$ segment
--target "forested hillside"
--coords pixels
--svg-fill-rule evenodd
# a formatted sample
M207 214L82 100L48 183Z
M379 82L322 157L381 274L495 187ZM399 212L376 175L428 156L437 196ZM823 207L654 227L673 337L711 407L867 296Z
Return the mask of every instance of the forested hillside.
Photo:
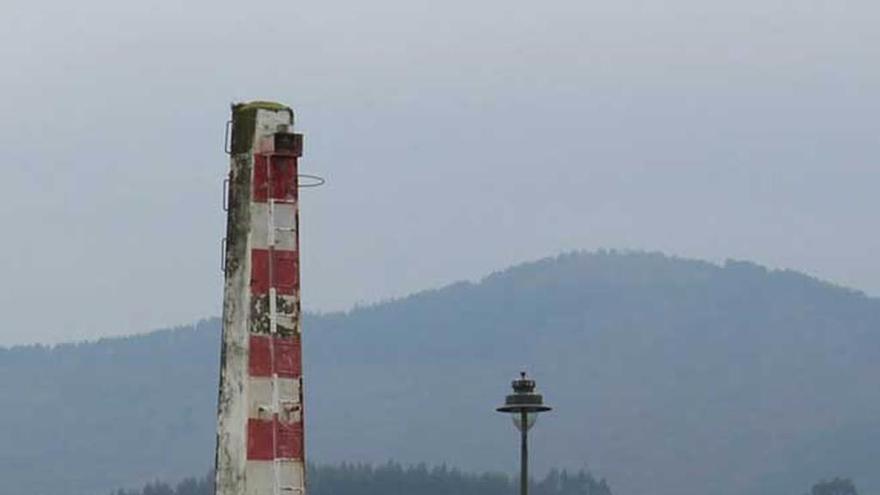
M443 466L428 468L425 464L406 466L391 462L375 467L369 464L313 465L308 466L308 495L510 495L518 491L518 487L509 476L496 473L470 474ZM553 470L542 479L530 482L530 495L612 495L605 480L597 480L582 470L576 473ZM140 489L114 491L113 495L213 495L213 478L209 475L201 478L188 478L174 485L158 481L149 483Z
M738 495L800 493L817 478L850 477L867 493L880 492L880 478L874 461L880 457L880 394L880 301L794 272L768 270L750 263L730 262L722 266L648 253L572 253L514 267L473 283L463 283L348 312L308 316L305 323L307 446L311 460L322 463L402 461L452 465L470 471L514 471L517 464L516 436L510 421L494 412L515 373L526 366L555 410L538 420L532 450L536 475L543 476L550 467L585 468L607 480L617 494ZM56 347L22 347L0 350L0 439L0 478L8 493L92 495L123 487L135 488L157 479L173 481L210 469L213 459L219 328L215 319L197 325L143 336Z
M509 495L518 491L518 486L506 475L494 473L470 474L442 466L429 469L423 464L405 467L392 462L376 467L364 464L345 464L334 466L308 466L309 495ZM604 480L597 480L582 470L575 474L553 469L541 480L530 480L529 493L533 495L611 495L611 490ZM115 491L112 495L214 495L213 473L200 478L187 478L174 485L158 481L152 482L139 489ZM850 479L838 478L819 481L812 486L808 495L859 495L858 491Z

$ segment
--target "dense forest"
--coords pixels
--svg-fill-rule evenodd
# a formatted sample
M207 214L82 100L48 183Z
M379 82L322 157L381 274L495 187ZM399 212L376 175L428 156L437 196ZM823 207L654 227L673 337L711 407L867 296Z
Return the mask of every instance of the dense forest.
M654 254L609 252L568 254L521 265L485 277L346 312L307 315L303 326L307 438L310 459L322 465L349 462L381 463L390 458L406 463L453 464L471 472L512 472L518 462L515 430L508 419L495 412L516 373L525 366L554 410L540 418L533 434L534 473L587 466L620 493L674 493L682 495L772 495L802 493L813 480L838 476L852 479L865 493L880 493L880 422L876 377L880 375L880 300L800 274L733 261L721 265ZM0 421L0 478L7 493L94 495L155 480L177 480L209 469L214 457L220 322L211 318L192 326L131 337L56 346L31 346L0 349Z
M308 469L308 495L510 495L519 492L514 480L503 474L494 473L472 474L444 466L430 468L423 464L407 466L392 462L374 467L368 464L310 465ZM597 480L583 470L573 473L563 470L552 470L543 479L531 481L530 495L612 495L605 480ZM112 495L213 495L213 478L210 474L201 478L187 478L175 486L160 482L153 482L138 490L118 490Z
M503 474L493 473L471 474L442 466L430 468L423 464L411 466L391 462L376 467L366 464L352 464L308 466L309 495L511 495L517 493L518 487L512 479ZM565 470L552 470L540 481L531 480L529 491L530 495L611 495L611 491L605 480L597 480L583 470L573 474ZM214 495L212 473L200 478L187 478L175 486L160 482L153 482L138 490L117 490L111 495ZM823 480L815 484L807 495L859 495L854 484L850 479L835 478L828 481Z

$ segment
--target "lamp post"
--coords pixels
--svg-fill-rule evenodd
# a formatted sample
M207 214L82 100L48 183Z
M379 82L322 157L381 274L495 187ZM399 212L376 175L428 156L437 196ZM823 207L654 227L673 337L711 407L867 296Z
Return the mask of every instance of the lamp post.
M536 393L536 386L535 381L527 378L525 372L521 372L520 378L511 382L514 393L506 396L505 404L497 408L498 412L510 413L514 424L521 433L521 462L520 485L520 495L528 495L528 450L527 433L536 421L538 413L550 411L551 407L543 404L543 398L541 394Z

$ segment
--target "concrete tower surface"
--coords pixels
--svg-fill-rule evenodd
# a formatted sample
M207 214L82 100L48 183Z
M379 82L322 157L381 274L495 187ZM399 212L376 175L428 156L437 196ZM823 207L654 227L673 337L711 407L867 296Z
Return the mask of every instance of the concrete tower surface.
M298 226L298 160L302 151L302 136L292 132L294 116L290 107L270 102L252 102L233 105L229 146L230 162L226 207L228 212L224 267L225 279L216 461L216 495L302 495L305 491Z

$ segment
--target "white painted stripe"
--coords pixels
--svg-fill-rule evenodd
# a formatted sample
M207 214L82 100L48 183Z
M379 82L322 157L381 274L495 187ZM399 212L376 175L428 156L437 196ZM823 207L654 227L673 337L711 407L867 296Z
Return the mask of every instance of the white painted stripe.
M272 208L268 203L251 203L251 235L252 249L268 249L273 230L274 232L274 247L278 250L296 250L296 205L288 203L275 203ZM272 216L270 224L270 207L273 211Z
M300 397L300 380L293 378L274 378L277 391L277 404L274 399L273 377L249 377L247 390L248 400L248 417L266 420L271 420L274 413L278 413L288 421L301 422ZM287 417L286 414L292 414L292 417Z
M261 141L264 137L268 137L279 131L282 126L289 129L293 124L290 113L286 111L279 111L264 109L258 109L256 119L255 133L256 139L254 140L255 148L259 148Z
M248 461L246 469L247 489L245 495L270 495L276 493L280 495L302 495L304 488L304 470L302 461L286 460L277 460L275 461ZM278 493L275 491L276 475L277 474Z
M298 333L299 333L298 321L299 317L298 312L298 307L296 303L298 299L298 294L296 295L278 295L276 301L276 325L291 329ZM280 305L277 301L280 298Z

